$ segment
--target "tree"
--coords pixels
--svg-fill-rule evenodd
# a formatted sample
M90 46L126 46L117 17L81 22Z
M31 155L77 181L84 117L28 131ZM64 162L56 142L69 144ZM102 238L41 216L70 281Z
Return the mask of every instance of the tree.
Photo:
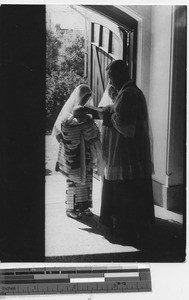
M73 44L71 46L66 48L66 53L65 60L61 65L61 69L64 70L72 70L78 75L82 77L84 76L84 43L85 41L83 36L77 35L75 39Z
M47 32L47 64L46 87L46 107L47 131L51 130L56 119L62 107L76 86L82 83L86 83L86 78L84 78L84 38L82 35L78 35L73 39L73 30L71 30L72 39L72 43L62 51L61 60L60 59L60 55L61 49L65 47L63 44L65 40L64 37L60 40L51 32ZM70 40L70 34L69 37Z
M57 70L58 70L58 64L59 50L61 47L61 43L58 39L53 33L51 30L47 30L47 33L46 38L47 36L46 45L46 71L48 75L51 75L51 72Z

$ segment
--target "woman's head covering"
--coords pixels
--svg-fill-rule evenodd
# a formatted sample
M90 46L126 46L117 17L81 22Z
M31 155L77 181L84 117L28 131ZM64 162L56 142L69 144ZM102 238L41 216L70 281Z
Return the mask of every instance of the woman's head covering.
M74 107L79 105L81 104L81 100L87 95L92 95L92 92L88 85L82 84L78 86L77 86L72 93L69 98L64 105L58 116L53 128L52 135L56 135L60 133L61 133L61 126L62 122L64 122L69 119L73 112ZM83 102L82 104L84 104Z
M114 103L117 96L117 92L110 83L108 83L106 88L100 101L98 105L99 107L103 107L108 105L112 105Z

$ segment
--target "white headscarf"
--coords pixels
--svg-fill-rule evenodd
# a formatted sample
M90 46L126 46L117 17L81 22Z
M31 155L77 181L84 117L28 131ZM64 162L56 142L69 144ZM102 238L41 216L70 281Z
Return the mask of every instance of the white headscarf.
M109 91L112 87L110 83L108 83L105 90L103 95L98 105L100 107L104 107L108 105L113 105L114 102L109 93Z
M80 105L82 98L88 94L92 94L92 92L88 85L82 84L78 86L77 86L72 93L69 98L64 105L58 116L56 120L52 131L52 135L55 136L61 133L61 124L67 120L71 117L73 112L73 108L78 105Z

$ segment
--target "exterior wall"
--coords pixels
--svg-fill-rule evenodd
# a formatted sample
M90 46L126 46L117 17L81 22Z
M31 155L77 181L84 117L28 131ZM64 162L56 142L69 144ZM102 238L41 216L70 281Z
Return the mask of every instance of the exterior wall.
M149 112L154 140L154 162L155 172L153 178L157 181L162 184L166 184L166 168L167 146L168 122L169 101L170 83L170 75L171 59L170 55L171 51L171 19L172 13L171 6L156 6L152 8L152 13L151 34L152 35L151 42L150 87L149 96L150 94L149 108Z
M173 46L174 44L172 59L173 59L172 74L172 88L171 92L172 100L171 107L170 134L171 152L170 150L168 169L168 185L174 186L180 184L182 184L185 179L184 166L186 162L183 154L185 150L186 139L185 134L185 126L186 120L185 116L186 110L186 7L182 6L174 6L174 27Z
M174 6L164 6L160 5L152 6L139 5L137 6L125 6L125 12L129 13L138 20L139 27L138 30L138 39L137 84L143 91L146 97L153 139L153 157L154 163L153 186L155 203L168 209L176 208L181 208L183 186L184 146L184 103L185 99L184 88L184 62L183 57L185 53L183 42L184 38L182 16L182 12L175 21Z
M152 128L153 142L153 155L155 172L152 178L160 183L164 184L166 179L166 161L167 139L168 110L169 96L170 57L171 37L171 6L146 6L140 5L138 6L129 6L128 9L137 14L141 19L142 33L141 31L142 39L141 72L141 84L140 86L144 93L147 101L150 120L150 124ZM136 72L139 74L140 70Z
M167 177L165 190L167 195L167 207L172 208L177 207L185 210L186 206L185 191L185 184L186 178L185 169L186 159L185 155L186 145L186 132L185 128L186 124L186 15L187 11L185 6L174 6L173 13L173 37L172 42L173 46L172 57L172 67L171 88L170 93L171 97L170 106L169 134L169 138L168 142L169 146L169 150L167 158Z

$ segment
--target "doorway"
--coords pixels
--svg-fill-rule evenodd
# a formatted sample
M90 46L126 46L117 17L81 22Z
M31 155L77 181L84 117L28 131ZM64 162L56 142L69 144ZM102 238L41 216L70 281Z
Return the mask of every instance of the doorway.
M93 105L98 106L106 87L108 80L105 69L109 63L115 59L124 59L129 67L132 79L136 78L136 45L135 45L137 33L135 26L128 23L126 28L124 24L119 24L102 14L87 7L81 6L47 6L47 85L46 106L47 118L46 151L46 183L45 187L46 191L46 210L45 214L46 222L46 247L46 257L50 259L53 257L63 257L69 261L71 256L96 255L100 253L108 253L135 252L139 251L133 247L112 244L107 229L100 225L98 221L100 213L101 189L101 182L98 178L93 178L93 209L94 216L90 221L83 219L81 223L67 217L65 213L65 195L66 185L65 178L59 173L55 171L56 160L59 146L56 140L51 137L52 126L59 112L73 90L79 83L87 83L91 88L93 92Z

